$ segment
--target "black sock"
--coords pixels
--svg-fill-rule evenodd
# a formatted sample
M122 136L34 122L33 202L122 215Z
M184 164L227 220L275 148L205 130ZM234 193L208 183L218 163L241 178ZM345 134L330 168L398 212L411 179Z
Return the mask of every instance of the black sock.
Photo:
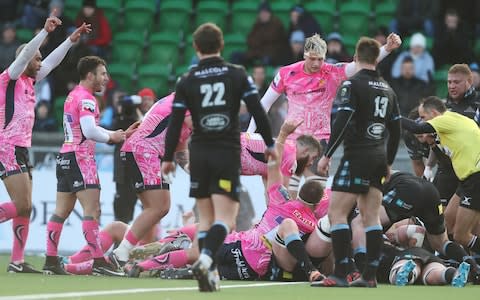
M200 251L204 248L205 244L205 239L207 235L208 231L200 231L197 233L197 237L199 250Z
M303 242L300 238L298 234L293 234L286 237L285 242L288 251L297 261L297 263L304 272L308 274L315 269L306 251L305 246Z
M456 269L452 267L448 267L444 272L444 276L445 282L446 283L450 284L451 283L456 272Z
M204 245L202 253L210 256L214 261L214 257L217 251L223 243L228 232L228 227L224 223L220 222L215 222L210 229L207 234L204 241Z
M469 263L471 263L465 259L465 258L469 256L469 255L461 245L456 243L456 242L451 241L447 241L443 246L444 253L447 257L456 261L460 263L465 260Z
M356 268L361 272L363 272L364 269L365 271L367 257L366 256L366 249L363 248L362 251L359 251L354 254L354 260Z
M370 280L376 278L376 273L379 263L380 256L383 244L382 236L383 232L383 228L379 225L375 225L369 227L365 229L366 233L367 250L366 257L366 265L362 275L365 280Z
M326 258L327 257L321 257L319 258L315 257L310 257L310 259L312 263L315 268L319 269L321 264Z
M346 277L350 260L349 254L351 247L351 232L348 224L336 224L331 227L332 246L335 259L335 266L334 275L341 278L345 279Z
M468 248L472 251L477 254L480 254L480 239L478 239L478 236L474 235L472 238L472 239L468 245Z

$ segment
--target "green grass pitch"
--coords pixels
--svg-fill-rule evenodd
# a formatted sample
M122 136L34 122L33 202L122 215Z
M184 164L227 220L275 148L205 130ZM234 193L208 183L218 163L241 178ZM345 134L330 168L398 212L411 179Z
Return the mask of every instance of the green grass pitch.
M9 274L5 272L9 257L5 255L0 255L0 300L39 299L115 299L146 300L150 299L163 300L184 300L207 299L238 300L270 299L281 300L335 299L368 300L392 300L437 299L462 300L479 299L480 287L469 284L464 288L454 288L449 286L435 287L412 286L408 287L398 287L386 285L381 285L376 289L346 288L312 288L306 283L285 284L270 286L259 286L265 282L221 281L222 291L215 293L199 293L196 289L196 282L192 280L164 280L156 278L142 278L138 279L126 278L116 278L89 276L49 276L33 274ZM33 256L26 259L40 270L43 263L43 258Z

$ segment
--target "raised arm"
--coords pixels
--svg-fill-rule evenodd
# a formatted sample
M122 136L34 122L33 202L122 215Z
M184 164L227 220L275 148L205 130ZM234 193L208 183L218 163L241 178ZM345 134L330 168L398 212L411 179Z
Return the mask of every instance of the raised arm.
M32 60L39 49L42 43L50 32L54 31L57 26L61 25L62 21L53 15L46 19L46 21L43 28L30 42L26 44L9 67L8 68L8 73L11 79L15 80L18 79L25 70L31 60Z
M283 176L280 169L281 164L281 160L283 153L284 148L284 144L288 136L295 131L295 129L303 123L303 120L298 121L290 120L285 120L281 128L278 136L275 143L275 149L279 158L275 160L271 159L267 160L267 188L268 188L275 184L283 183Z
M44 78L56 67L57 67L64 58L68 51L74 43L78 42L78 41L83 33L90 33L92 29L91 28L91 24L84 23L79 27L61 44L45 58L42 62L41 68L37 74L36 79L38 81Z
M394 50L400 47L400 46L402 42L401 38L396 34L395 33L391 33L387 38L387 43L380 48L380 53L377 59L377 64L381 61L387 56ZM352 62L348 63L345 69L346 76L349 77L353 76L357 71L356 68L356 64L355 62Z

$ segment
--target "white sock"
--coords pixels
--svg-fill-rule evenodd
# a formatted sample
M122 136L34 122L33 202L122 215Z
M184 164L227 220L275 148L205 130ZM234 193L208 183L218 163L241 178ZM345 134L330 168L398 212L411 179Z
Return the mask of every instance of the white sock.
M208 268L210 268L210 267L213 262L212 258L211 257L207 255L202 253L199 257L198 260L204 265Z
M128 240L124 239L123 239L119 246L113 251L119 260L124 261L128 261L129 257L129 253L132 248L133 250L134 245L131 244Z

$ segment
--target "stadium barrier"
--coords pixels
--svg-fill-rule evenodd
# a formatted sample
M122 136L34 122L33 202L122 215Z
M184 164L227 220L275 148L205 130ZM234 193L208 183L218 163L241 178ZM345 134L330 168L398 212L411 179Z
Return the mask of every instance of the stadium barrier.
M45 146L33 146L30 151L30 160L35 167L33 171L33 194L32 198L33 206L29 236L26 247L26 252L43 253L46 248L46 225L55 208L56 183L55 168L55 157L59 147ZM171 188L171 210L163 219L161 223L161 233L165 233L168 229L172 229L182 225L182 213L192 209L195 200L188 197L189 187L189 176L181 168L177 168L176 176ZM99 154L96 158L98 166L101 186L101 218L100 223L101 227L113 221L113 202L115 191L112 172L113 164L112 147L96 147ZM82 235L82 210L78 200L74 210L65 223L59 246L60 253L70 253L82 248L85 242ZM257 176L242 176L240 180L250 194L255 212L255 221L260 219L266 207L264 196L265 192L261 178ZM12 244L12 238L11 221L0 224L0 252L9 252ZM394 169L405 171L410 171L410 164L404 145L399 150L395 164ZM341 147L336 153L332 162L331 175L335 171L342 152ZM0 202L7 201L9 197L3 184L0 184ZM135 217L141 212L141 206L138 201L135 211Z

